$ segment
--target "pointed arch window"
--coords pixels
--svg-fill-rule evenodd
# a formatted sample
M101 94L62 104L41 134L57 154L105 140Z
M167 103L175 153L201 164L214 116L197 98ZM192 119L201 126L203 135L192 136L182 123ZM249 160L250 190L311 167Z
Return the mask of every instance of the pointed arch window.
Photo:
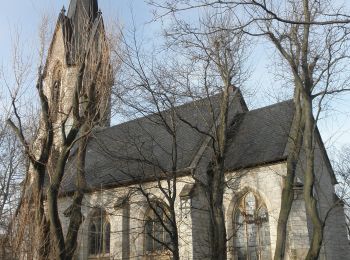
M159 202L155 202L148 210L145 219L145 228L144 226L145 234L145 253L148 255L152 255L167 254L167 246L170 242L170 236L165 227L169 227L169 216L167 213L166 206Z
M52 113L55 119L59 110L61 90L62 74L62 66L59 64L61 63L57 63L53 71L52 82L52 90L51 99Z
M89 234L88 232L89 240L89 255L104 255L109 254L110 250L110 235L111 231L110 224L106 212L102 209L97 209L92 216L89 225Z
M234 229L234 244L233 249L234 259L239 260L247 260L245 259L254 260L271 259L271 245L269 221L268 211L265 205L256 195L251 192L248 192L240 199L237 207L233 215Z

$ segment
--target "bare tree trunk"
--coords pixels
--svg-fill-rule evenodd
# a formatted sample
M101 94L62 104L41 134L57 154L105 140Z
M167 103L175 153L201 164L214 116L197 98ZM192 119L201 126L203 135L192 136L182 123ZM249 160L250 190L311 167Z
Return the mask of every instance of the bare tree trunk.
M70 221L66 238L66 259L68 260L73 259L77 246L77 239L80 226L83 220L83 216L81 212L81 207L84 196L84 192L86 187L85 172L85 162L86 150L88 142L88 137L84 137L79 143L78 153L77 157L77 161L76 188L72 204L64 213L66 217L70 217Z
M172 254L174 260L180 260L179 245L179 237L177 224L176 219L176 213L175 206L174 202L172 202L169 208L170 208L171 214L171 220L172 224L171 229L171 235L170 233L171 238L171 242L173 247Z
M301 149L303 140L302 135L302 130L304 127L300 104L300 92L297 88L294 99L295 109L294 117L292 122L290 134L289 139L288 150L287 167L287 171L286 175L283 180L283 185L281 201L281 207L278 220L276 246L274 258L276 260L283 260L285 256L286 243L287 239L287 225L290 213L294 199L294 184L297 164L299 159L300 149Z
M227 244L225 219L223 207L223 200L225 185L225 170L224 165L226 150L227 131L228 123L229 90L231 86L229 79L226 79L231 76L222 72L222 77L224 80L225 88L222 94L219 119L216 133L217 139L214 163L213 168L209 173L208 179L209 183L210 212L211 224L210 228L211 234L211 259L221 259L223 260L227 258Z
M224 180L222 173L222 169L219 168L213 171L209 171L212 173L209 176L209 190L210 188L209 197L210 203L209 207L211 226L210 224L211 252L211 259L226 259L227 250L226 245L226 235L225 220L223 210L223 197L224 189L225 185Z
M313 223L311 244L307 254L306 259L309 260L318 259L320 251L322 246L323 236L323 230L324 226L322 221L320 218L318 208L317 201L314 196L314 185L315 181L314 166L314 122L312 110L312 101L310 96L307 96L303 105L304 107L304 114L306 119L305 126L304 137L305 141L306 159L306 164L304 178L304 197L307 213Z
M36 209L35 216L35 220L37 232L34 233L38 235L39 246L38 251L38 255L39 259L48 259L49 254L50 250L50 234L49 223L47 219L45 214L44 203L44 197L43 190L45 174L46 166L42 165L37 165L36 170L37 172L36 176L36 180L34 183L35 187L34 188L34 208Z
M51 175L51 182L47 194L48 211L48 215L50 223L50 231L53 238L55 242L55 246L52 251L56 259L60 259L64 260L66 258L65 243L64 237L62 229L61 223L58 212L59 212L58 207L58 195L61 182L64 174L66 162L69 154L69 149L65 146L61 152L60 150L57 160L53 163L54 167L54 171Z

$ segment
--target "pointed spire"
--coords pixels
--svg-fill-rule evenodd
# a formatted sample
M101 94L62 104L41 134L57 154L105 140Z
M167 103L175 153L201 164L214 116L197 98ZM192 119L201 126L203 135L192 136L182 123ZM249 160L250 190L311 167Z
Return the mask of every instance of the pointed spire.
M71 29L71 49L70 53L72 62L80 55L79 51L84 49L85 44L89 41L91 36L90 33L95 24L99 22L97 18L99 15L98 0L71 0L70 3L67 15L69 26L70 31Z
M66 10L64 4L61 10L61 14L65 14Z
M68 11L68 18L72 18L76 16L80 16L85 15L83 16L90 17L93 21L96 17L98 12L98 1L96 0L71 0Z

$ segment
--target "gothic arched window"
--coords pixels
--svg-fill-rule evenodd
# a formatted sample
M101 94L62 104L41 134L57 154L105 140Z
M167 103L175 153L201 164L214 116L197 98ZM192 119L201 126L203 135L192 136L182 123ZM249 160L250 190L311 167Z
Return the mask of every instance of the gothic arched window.
M52 82L52 90L51 99L52 113L54 117L55 119L58 111L59 111L60 99L61 86L62 76L62 67L59 62L55 67L53 71Z
M233 216L234 236L234 244L233 249L234 259L239 260L244 260L248 259L250 260L271 259L271 246L268 211L264 203L256 196L251 192L249 192L240 199Z
M146 215L145 222L145 254L164 254L167 250L166 246L170 241L169 233L166 231L164 226L169 227L169 216L167 215L165 205L159 202L155 202L149 209Z
M88 235L89 239L89 254L92 255L102 255L109 254L110 250L110 224L108 220L106 212L102 209L96 209L90 220L89 227L89 231Z

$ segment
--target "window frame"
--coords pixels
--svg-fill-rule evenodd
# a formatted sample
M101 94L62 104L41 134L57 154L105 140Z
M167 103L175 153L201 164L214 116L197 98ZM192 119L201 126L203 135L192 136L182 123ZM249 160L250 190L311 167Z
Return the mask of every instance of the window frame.
M92 259L104 257L108 257L110 255L111 229L111 225L106 211L101 208L96 208L90 218L88 225L88 259ZM93 226L94 233L91 232ZM92 245L92 241L94 241L94 246ZM99 240L99 242L96 241Z
M231 218L233 231L232 242L232 255L234 260L243 259L250 259L254 253L257 257L252 259L272 259L270 226L269 217L269 213L265 203L256 193L249 190L247 191L237 199L235 208L233 209ZM247 207L247 198L250 194L255 198L253 211L248 212ZM235 243L241 239L242 239L244 248L245 258L240 258L238 254L239 252L238 248L243 248ZM239 230L243 230L242 237L243 238L238 238ZM241 223L237 220L239 216L243 218L243 223ZM250 245L251 241L249 239L253 236L254 246ZM243 226L237 229L237 225L241 225ZM264 247L263 251L259 250ZM268 255L268 257L265 256L264 253Z
M144 220L144 252L145 256L150 257L152 260L154 256L155 257L170 255L170 251L165 244L169 244L171 241L168 233L163 225L159 219L159 215L158 217L154 210L160 209L160 211L156 213L161 216L163 223L169 222L169 215L165 203L158 201L153 201L151 206L149 206L146 212ZM156 242L157 236L156 232L161 232L161 239L158 240L164 243ZM151 237L147 231L148 227L147 228L148 222L151 226L152 234ZM149 249L149 241L153 245Z
M61 99L61 93L63 72L63 68L61 63L60 62L56 62L56 64L53 70L53 72L51 82L51 104L52 110L51 112L54 118L54 121L57 117L58 112L59 113L62 100Z

